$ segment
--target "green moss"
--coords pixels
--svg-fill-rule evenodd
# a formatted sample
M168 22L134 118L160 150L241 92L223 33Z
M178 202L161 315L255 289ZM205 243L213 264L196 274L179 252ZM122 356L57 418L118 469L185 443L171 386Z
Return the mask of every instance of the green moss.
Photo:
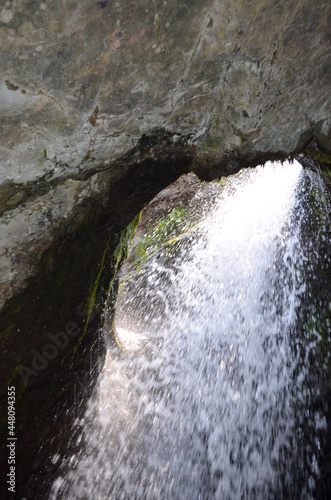
M16 387L17 407L25 424L39 418L51 405L60 384L67 380L76 372L88 374L85 358L89 358L90 347L95 341L95 333L99 326L106 299L110 296L119 267L127 255L128 247L141 217L139 213L123 231L106 238L104 228L95 223L96 216L92 214L92 208L87 205L86 210L91 215L90 220L83 225L73 238L69 238L53 249L43 259L39 274L30 281L25 291L11 299L6 307L1 333L4 349L11 349L10 354L1 368L6 381ZM57 334L64 331L68 322L76 323L79 336L71 339L65 349L59 349L58 355L42 370L35 376L31 375L26 386L20 375L21 365L31 369L32 352L42 353L44 347L50 342L49 333ZM87 303L83 313L77 313L77 305ZM30 404L31 394L36 398L36 406ZM44 392L40 388L53 387ZM0 432L6 432L4 427ZM95 255L99 255L98 262ZM53 381L50 387L49 380Z
M320 172L327 188L329 193L331 193L331 155L323 152L317 149L309 148L304 151L304 161L307 161L309 166L309 161L313 161L320 168ZM299 157L299 161L301 160Z
M141 218L141 211L120 235L119 241L114 253L113 252L112 260L113 276L108 289L107 299L108 299L118 271L120 266L126 258L128 253L130 243L134 235Z
M187 209L180 209L179 207L175 207L165 218L158 220L154 227L147 226L147 231L144 237L137 246L135 253L135 259L136 265L143 263L153 252L163 244L186 230L191 224L187 217Z
M70 363L74 368L77 363L77 355L80 345L83 341L91 324L91 319L96 315L92 314L102 305L98 315L102 315L107 304L110 295L119 269L127 255L129 246L140 220L141 214L140 212L127 227L120 233L109 238L101 257L98 267L96 277L91 279L90 288L86 309L87 313L83 329L78 342L73 351L66 354L61 361L61 366L69 359L71 359ZM102 283L108 277L109 281L106 294L101 305L97 301Z
M80 340L85 336L86 332L90 319L93 310L95 305L97 293L99 286L101 276L104 266L106 256L109 250L109 241L102 255L97 276L93 284L92 285L90 292L89 301L85 326Z
M331 155L328 154L321 151L317 149L311 148L307 148L304 153L306 156L310 156L312 158L317 162L318 162L321 167L326 166L330 166L331 168Z
M324 181L326 185L328 188L329 192L331 192L331 169L322 169L321 173Z

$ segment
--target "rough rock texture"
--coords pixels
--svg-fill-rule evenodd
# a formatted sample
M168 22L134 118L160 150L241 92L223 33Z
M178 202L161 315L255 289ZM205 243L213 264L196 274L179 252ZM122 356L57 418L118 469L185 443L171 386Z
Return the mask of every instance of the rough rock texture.
M209 182L200 181L195 174L190 173L186 175L183 175L176 181L156 195L150 203L142 211L140 220L129 248L128 255L123 264L118 275L119 283L126 276L132 272L136 273L139 268L150 256L150 250L155 251L168 239L172 241L182 234L182 232L191 231L196 225L202 219L209 213L215 202L217 202L221 189L226 183L224 176L221 181L217 180ZM181 221L182 225L168 223L168 229L169 233L158 239L155 235L155 231L157 228L157 223L166 219L174 209L184 210ZM139 258L139 247L143 242L147 235L152 236L154 243L141 260ZM241 175L241 172L235 175Z
M300 150L315 137L321 148L331 153L330 130L330 5L328 1L296 1L188 0L181 2L158 0L107 2L62 0L58 1L13 0L3 4L0 11L1 71L0 83L1 115L0 213L4 216L1 232L1 302L20 288L35 266L21 256L20 246L39 247L38 240L52 241L51 233L82 198L104 196L97 172L104 171L114 180L114 190L127 174L128 165L134 177L136 164L146 157L157 160L163 157L162 148L156 152L146 141L145 150L136 155L142 137L153 135L157 129L166 130L175 161L181 162L180 151L185 145L194 147L188 160L182 166L184 172L188 165L204 177L211 178L266 157L281 157ZM15 254L7 250L17 247Z
M326 0L182 0L108 0L9 0L0 4L0 286L1 342L4 360L1 364L1 381L16 382L22 408L30 419L46 406L62 380L57 374L66 352L48 361L47 370L43 370L26 385L18 374L18 363L31 368L33 349L44 349L50 332L61 332L72 321L83 331L90 317L91 295L109 251L109 238L120 238L121 231L153 196L181 174L192 170L205 179L213 179L267 159L282 158L302 150L311 141L326 153L331 153L330 78L330 2ZM88 313L77 318L77 308L82 303L87 304ZM105 289L110 278L108 270L102 281ZM30 396L37 387L38 399Z

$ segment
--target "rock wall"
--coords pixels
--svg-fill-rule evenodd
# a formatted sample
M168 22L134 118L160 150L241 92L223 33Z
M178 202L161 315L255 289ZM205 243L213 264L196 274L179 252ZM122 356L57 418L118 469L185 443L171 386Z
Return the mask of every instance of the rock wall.
M174 0L79 0L10 0L0 5L0 293L1 339L4 361L1 365L2 390L7 381L18 385L24 425L44 408L52 405L52 396L63 383L69 364L59 364L59 357L47 359L47 370L25 382L17 366L32 367L34 352L44 348L51 334L63 332L70 322L84 330L88 318L86 313L76 316L80 304L90 304L91 293L102 266L107 262L101 288L106 288L111 276L110 259L122 230L154 195L183 173L194 170L202 179L212 179L268 159L280 159L299 152L309 144L331 154L330 77L330 3L326 0L184 0L179 2ZM78 336L69 344L76 348Z
M120 1L56 1L14 0L5 3L0 9L1 73L0 81L1 117L0 212L2 216L1 303L20 288L28 275L34 272L36 257L21 256L21 244L26 255L26 242L40 255L44 246L53 240L52 233L82 199L104 197L104 187L100 182L99 171L113 180L112 189L133 175L137 166L145 157L156 164L164 156L155 129L165 131L172 159L185 171L190 168L207 178L234 171L247 164L271 157L283 157L300 150L314 138L322 149L331 153L330 130L331 125L329 72L330 62L330 4L326 1L295 0L291 1L187 0L179 3L172 0ZM137 176L132 185L123 189L130 194L138 188L141 179ZM181 159L182 148L190 148L189 158ZM141 138L154 137L154 145Z

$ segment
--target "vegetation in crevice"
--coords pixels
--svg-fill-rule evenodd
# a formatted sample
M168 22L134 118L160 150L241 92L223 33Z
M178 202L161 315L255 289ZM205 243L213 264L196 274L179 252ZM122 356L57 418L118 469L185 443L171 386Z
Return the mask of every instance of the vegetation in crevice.
M140 218L140 214L123 230L106 238L102 226L96 225L91 212L90 220L85 222L76 233L49 250L42 259L39 273L30 279L25 289L8 301L4 311L3 322L0 335L2 348L6 350L10 345L16 356L9 356L2 365L3 375L9 385L15 385L18 417L21 429L34 419L37 414L42 415L48 406L49 392L56 394L58 384L63 385L74 371L82 372L83 359L95 337L94 334L100 325L105 302L111 291L117 272L127 253L129 244ZM68 324L74 324L76 335L69 336L66 348L58 348L58 353L54 359L46 360L44 367L37 373L33 366L34 355L42 356L44 347L51 343L49 335L57 336L65 332ZM22 365L27 371L27 378L23 382L21 374ZM29 409L27 401L36 399L38 411L33 403ZM1 432L5 431L5 420L1 424ZM49 387L43 397L43 387Z
M153 227L148 224L144 238L140 241L135 250L135 262L137 266L145 262L149 256L166 242L181 234L191 226L193 221L187 217L187 209L185 208L174 207L166 217L159 219Z
M1 342L4 351L11 347L11 355L6 357L1 367L2 376L10 386L14 385L16 389L16 408L17 434L21 448L17 465L20 471L20 484L24 485L31 473L29 458L32 446L38 454L37 464L46 463L48 457L62 446L61 439L70 432L72 420L70 415L80 414L84 409L84 402L91 392L104 360L106 351L105 339L99 333L106 301L115 288L116 274L127 253L130 242L140 218L140 213L121 231L114 233L107 231L108 220L96 205L85 205L87 216L83 223L78 225L71 221L72 232L47 251L41 260L41 264L38 274L30 279L25 289L8 301L3 318ZM5 439L8 424L5 418L0 421L0 434ZM31 445L31 432L36 422L40 422L38 434ZM52 344L55 358L45 358L45 349ZM37 370L36 365L44 358L45 364ZM22 378L22 365L27 372L26 380ZM74 334L66 337L67 330ZM75 411L68 411L74 405ZM0 471L5 466L1 462Z
M316 167L319 168L319 172L323 179L328 191L330 197L331 193L331 154L326 153L316 148L307 148L299 157L299 161L306 167L316 169Z

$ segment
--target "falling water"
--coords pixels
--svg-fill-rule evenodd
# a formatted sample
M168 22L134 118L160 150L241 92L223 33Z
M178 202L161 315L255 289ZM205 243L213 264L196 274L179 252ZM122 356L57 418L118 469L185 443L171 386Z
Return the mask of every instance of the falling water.
M303 171L298 162L290 164L272 164L245 171L228 182L211 212L183 237L155 253L139 271L123 279L119 293L114 329L118 340L109 348L105 366L83 420L76 423L81 429L71 455L63 460L59 476L53 483L52 498L94 499L230 499L313 498L320 475L321 449L327 425L323 408L313 406L313 399L320 389L311 382L311 358L317 351L321 336L316 318L318 314L309 305L312 300L308 280L314 269L314 249L309 238L304 238L307 214L306 201L312 189L320 189L318 175Z

